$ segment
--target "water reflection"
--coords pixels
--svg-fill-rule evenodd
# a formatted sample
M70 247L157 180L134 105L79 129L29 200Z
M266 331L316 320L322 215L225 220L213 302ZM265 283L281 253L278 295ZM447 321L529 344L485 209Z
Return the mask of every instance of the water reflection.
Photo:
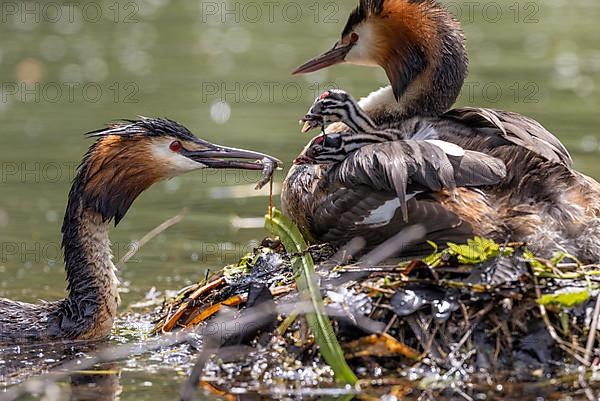
M122 390L120 383L120 372L117 366L109 364L99 366L90 371L83 373L77 373L70 375L70 384L71 390L70 401L114 401L119 400Z
M97 350L97 343L73 342L46 343L27 345L4 346L0 347L0 386L10 385L22 382L28 378L45 374L65 363L76 359L85 358L90 353Z

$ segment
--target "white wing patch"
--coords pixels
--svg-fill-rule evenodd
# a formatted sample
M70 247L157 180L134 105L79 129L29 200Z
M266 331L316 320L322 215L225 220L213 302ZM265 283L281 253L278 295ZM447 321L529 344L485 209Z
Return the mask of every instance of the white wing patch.
M436 146L440 148L448 155L458 157L463 157L465 154L465 150L459 146L455 144L439 140L428 139L424 141Z
M410 138L412 140L434 140L438 139L438 135L437 132L434 127L430 124L425 124L416 131Z
M370 211L369 215L365 217L362 221L354 223L356 225L367 225L373 228L381 227L387 225L391 221L394 216L396 212L401 206L399 198L395 198L386 202L382 205L377 208ZM416 192L407 195L406 200L407 202L422 192Z

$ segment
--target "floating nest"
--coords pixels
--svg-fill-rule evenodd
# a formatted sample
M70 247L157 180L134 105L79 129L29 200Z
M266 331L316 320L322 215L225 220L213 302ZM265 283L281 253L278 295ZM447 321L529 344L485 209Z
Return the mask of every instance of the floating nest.
M490 240L475 238L462 245L445 243L443 250L433 243L430 255L408 260L394 260L376 264L355 260L329 245L312 246L301 253L289 254L278 239L267 238L253 253L197 284L186 288L161 307L155 333L201 330L204 344L190 382L221 396L243 393L302 395L309 388L312 394L352 397L358 389L370 388L372 397L388 395L398 398L422 397L424 392L433 399L458 394L469 400L481 392L489 399L535 390L536 395L559 396L561 387L590 398L599 378L596 368L600 362L600 342L595 329L599 327L600 303L598 293L600 266L585 266L568 254L559 253L551 260L540 259L528 251L525 244L498 244ZM294 260L311 254L326 314L349 366L358 378L358 386L340 386L334 370L322 359L316 339L307 322L307 314L314 313L296 287L299 274L294 268ZM361 398L370 399L363 391Z

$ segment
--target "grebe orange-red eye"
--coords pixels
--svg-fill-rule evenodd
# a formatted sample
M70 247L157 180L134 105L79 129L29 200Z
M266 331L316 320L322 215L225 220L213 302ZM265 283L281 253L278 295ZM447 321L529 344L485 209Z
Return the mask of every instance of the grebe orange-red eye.
M358 41L360 36L356 32L352 32L350 36L350 39L351 43L356 43Z
M170 150L177 153L182 149L182 145L180 141L173 141L169 146Z

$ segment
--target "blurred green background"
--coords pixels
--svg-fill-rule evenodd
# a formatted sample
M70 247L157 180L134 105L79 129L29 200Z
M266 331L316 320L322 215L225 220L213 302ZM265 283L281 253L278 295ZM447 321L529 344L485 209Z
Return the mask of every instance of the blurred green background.
M289 164L309 138L299 133L298 119L322 90L333 85L347 90L360 97L386 83L385 74L377 69L342 66L303 77L291 77L289 72L304 61L330 47L337 38L355 1L254 2L141 0L113 2L2 2L0 17L0 157L2 193L0 200L0 296L29 301L59 298L65 294L59 231L69 185L77 163L91 142L82 135L112 120L140 115L167 117L181 122L202 138L219 143L258 150L277 156ZM446 2L464 24L471 60L470 75L458 104L508 109L534 117L559 137L571 149L579 169L599 179L600 109L600 3L596 0L505 1ZM265 192L255 193L252 189L258 174L229 172L201 172L156 185L138 199L123 222L111 233L117 259L125 254L130 243L187 206L190 210L185 220L143 247L122 272L124 306L143 297L149 288L175 289L204 277L205 272L236 261L265 235L261 221L269 202ZM279 184L286 171L275 176Z

